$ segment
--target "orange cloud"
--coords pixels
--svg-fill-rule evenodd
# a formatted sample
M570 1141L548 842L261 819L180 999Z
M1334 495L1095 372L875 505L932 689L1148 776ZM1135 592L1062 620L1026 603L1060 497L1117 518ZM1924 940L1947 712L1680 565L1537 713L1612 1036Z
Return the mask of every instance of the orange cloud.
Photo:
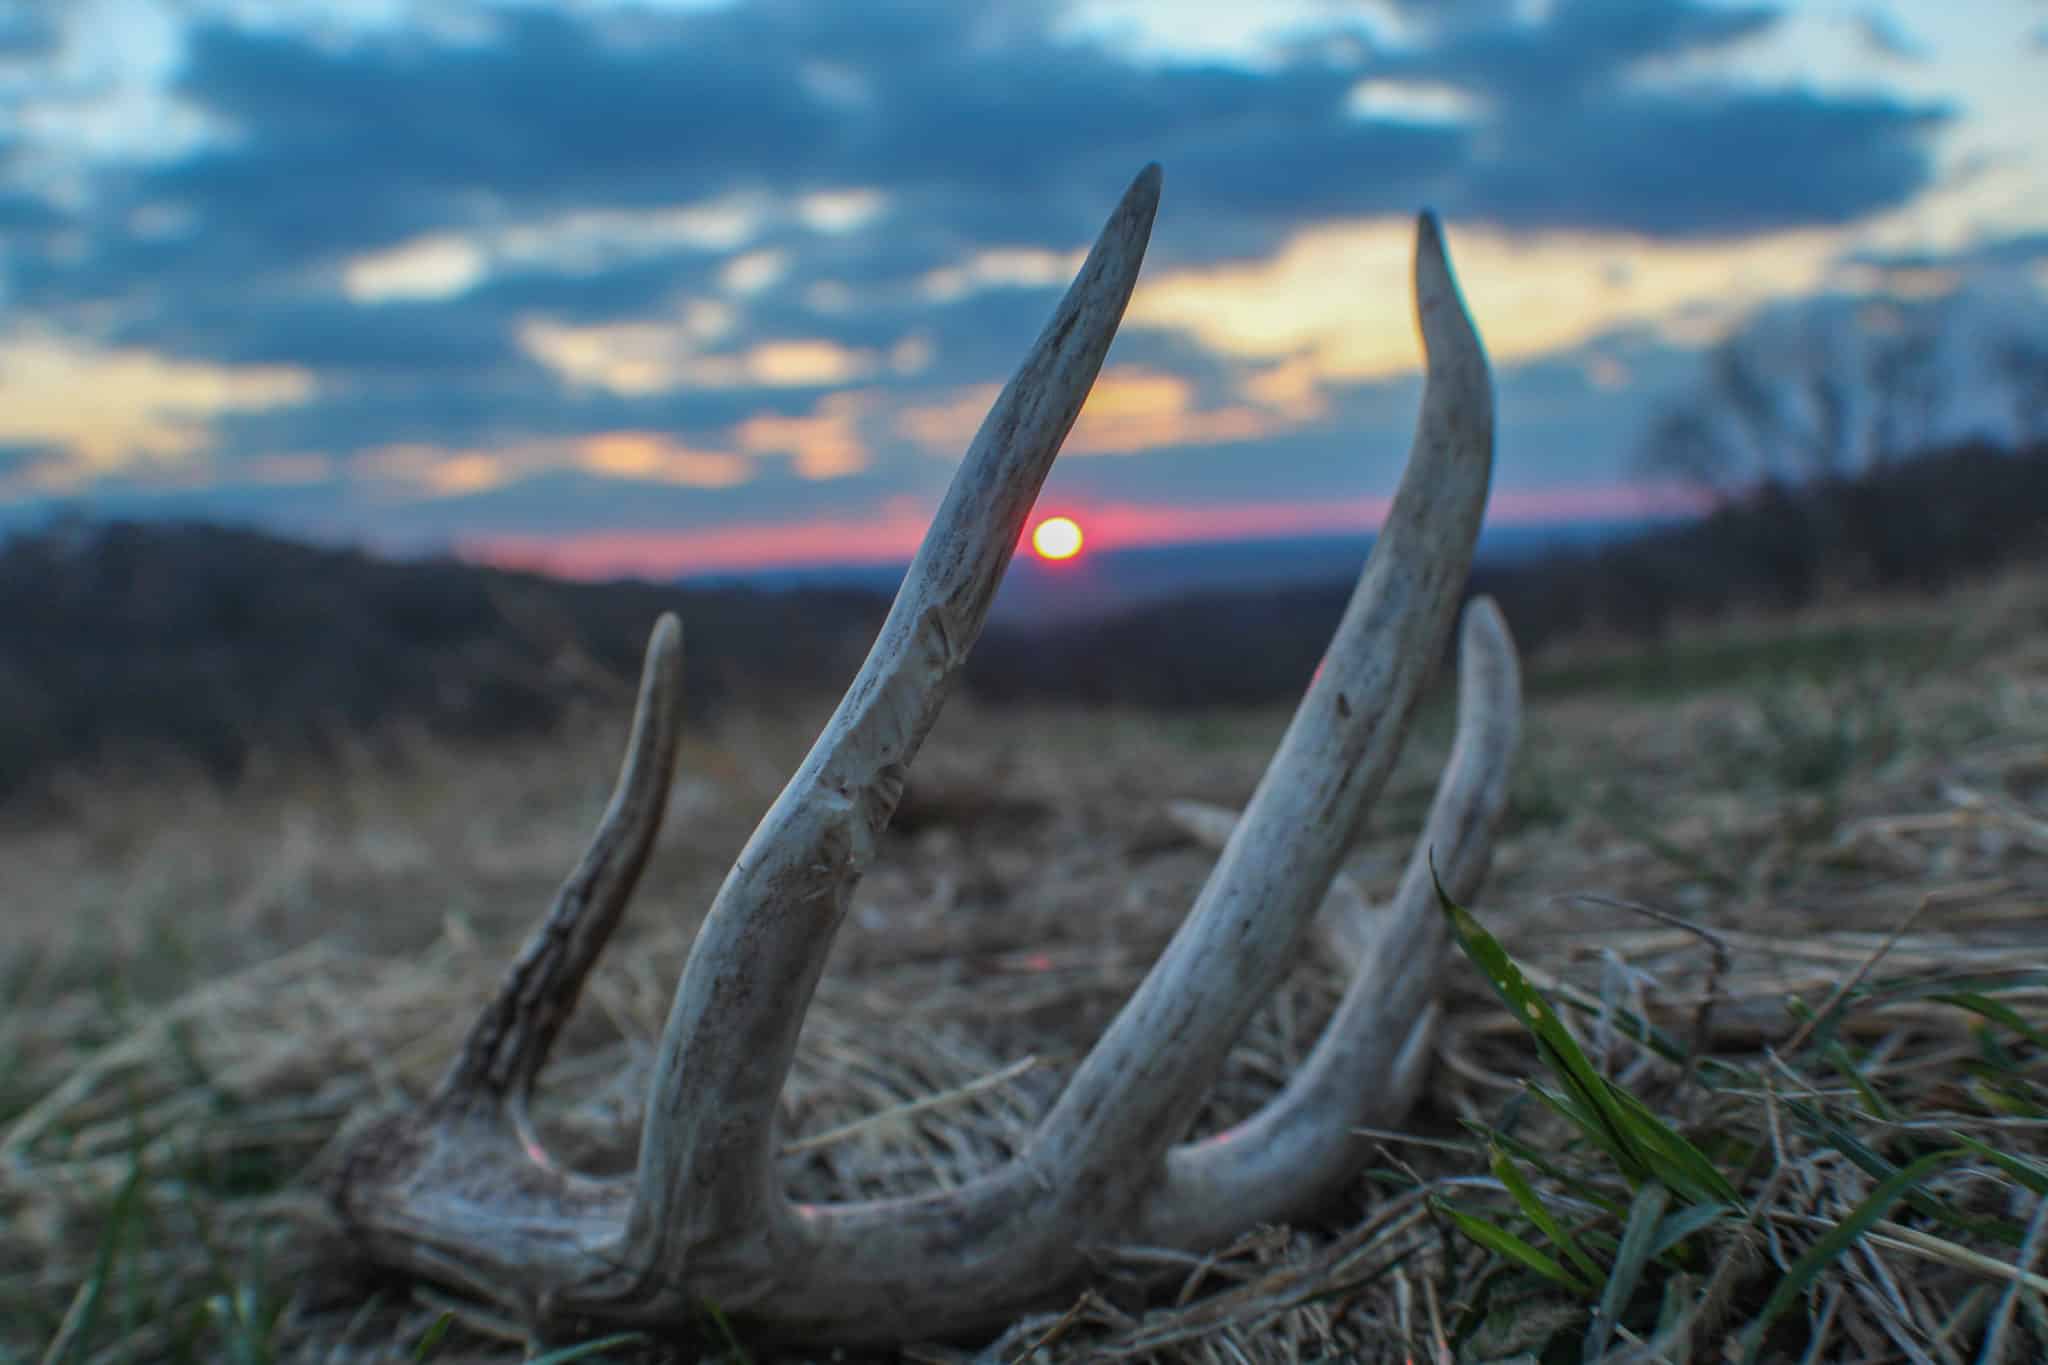
M181 360L140 349L109 350L50 332L22 329L0 338L0 443L57 447L69 459L47 471L56 482L76 487L99 476L138 467L179 468L189 473L202 463L213 434L211 419L227 413L264 410L299 403L313 394L316 386L310 373L288 366L228 366Z
M517 442L489 451L442 447L426 443L395 443L360 454L350 467L355 476L377 483L407 487L435 496L450 496L483 491L549 470L572 468L604 477L720 489L746 482L753 474L752 462L738 453L690 448L661 433L633 430L617 430L572 437Z
M1274 377L1285 365L1247 383L1246 392L1273 399L1266 409L1238 404L1209 409L1197 409L1193 384L1179 376L1139 366L1112 366L1101 372L1062 451L1071 456L1131 454L1161 448L1258 439L1320 414L1322 401L1293 376ZM894 419L895 431L934 455L952 460L962 455L1000 392L1000 384L966 386L937 402L900 409Z
M825 340L794 340L763 343L747 352L742 363L748 377L760 384L777 387L821 387L842 384L865 375L876 366L876 358L871 351L849 349Z
M353 474L382 484L408 486L432 496L451 496L488 490L510 481L522 471L511 455L470 450L455 450L424 443L394 443L361 453L351 465Z
M1192 384L1180 376L1133 366L1104 369L1089 396L1062 452L1074 455L1129 454L1162 447L1222 443L1254 439L1270 434L1284 425L1269 415L1239 404L1204 411L1196 409Z
M749 459L732 452L699 450L686 447L657 432L623 430L590 435L576 442L577 463L586 471L610 477L653 481L709 488L730 487L747 481L753 473Z
M858 430L858 420L870 404L871 395L864 391L836 393L821 399L809 417L764 415L744 420L735 431L741 448L753 454L784 454L794 456L796 473L804 479L830 479L857 473L868 466L869 454Z
M988 383L961 388L939 402L902 408L894 415L894 429L900 435L920 445L928 453L953 460L963 454L1001 391L1002 384Z
M878 369L884 359L872 350L847 348L826 339L799 338L764 341L738 353L703 354L704 346L729 332L735 319L726 305L701 300L690 304L672 321L574 325L543 318L526 318L516 332L525 353L575 386L604 389L625 396L642 396L689 387L712 389L744 387L829 387L858 379Z
M1452 225L1452 245L1465 298L1496 361L1521 361L1571 347L1625 325L1664 327L1706 312L1724 323L1771 299L1809 291L1825 281L1844 244L1840 232L1816 230L1770 233L1732 242L1666 242L1620 233L1569 232L1509 233L1481 226ZM1303 229L1266 260L1172 271L1140 282L1127 314L1131 324L1182 331L1218 354L1260 360L1303 357L1321 381L1367 381L1412 372L1421 364L1409 299L1413 222L1400 218L1331 222Z
M1241 385L1245 393L1263 406L1297 423L1314 422L1326 413L1328 405L1322 390L1313 360L1306 356L1297 356L1249 375Z

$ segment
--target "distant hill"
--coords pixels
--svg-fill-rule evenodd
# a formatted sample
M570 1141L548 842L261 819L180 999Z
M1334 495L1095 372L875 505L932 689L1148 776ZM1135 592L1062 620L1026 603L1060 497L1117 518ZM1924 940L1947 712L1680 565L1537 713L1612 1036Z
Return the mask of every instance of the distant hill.
M697 716L740 696L750 705L841 690L865 655L888 604L885 591L852 586L584 584L442 560L399 562L212 525L72 522L0 542L0 799L76 762L138 764L166 755L233 777L257 754L309 755L412 730L445 739L488 740L546 730L582 701L625 704L649 627L659 611L676 610L686 622L686 693ZM1701 520L1612 541L1487 556L1470 585L1500 598L1524 651L1582 634L1650 638L1730 610L1794 608L1831 589L1928 589L2016 558L2048 555L2048 445L2017 454L1972 445L1820 485L1765 487ZM968 667L967 689L991 701L1030 699L1182 706L1261 704L1297 696L1321 654L1364 556L1365 541L1318 541L1128 552L1117 572L1142 585L1202 580L1195 563L1232 586L1157 596L1090 619L1013 610L989 629ZM1005 592L1030 593L1043 567L1021 563Z
M488 739L546 729L581 700L628 701L647 634L659 612L673 609L686 620L686 696L700 713L744 687L751 698L842 687L858 667L887 608L886 598L845 589L774 593L736 588L694 590L636 582L584 584L442 560L399 562L209 524L72 522L14 536L0 546L0 798L61 764L89 761L137 763L168 755L232 777L258 752L304 755L410 728L453 739Z
M1467 590L1497 597L1525 655L1557 640L1588 635L1648 639L1740 609L1767 613L1801 607L1829 591L1929 590L2017 559L2048 557L2048 445L2016 453L1976 443L1888 465L1857 477L1794 487L1771 483L1703 518L1596 545L1552 545L1515 557L1492 555L1476 563ZM1340 577L1255 590L1219 589L1191 593L1104 619L1055 628L992 626L970 665L969 684L990 700L1078 700L1167 707L1273 702L1296 696L1305 686L1352 591L1356 563Z
M1013 627L1072 626L1123 615L1195 593L1280 591L1355 577L1371 548L1373 536L1365 533L1193 542L1090 551L1078 560L1051 565L1025 553L1010 567L991 614L994 624ZM908 561L891 564L842 564L690 576L678 581L693 587L745 586L775 591L832 588L894 594ZM1479 562L1513 562L1546 550L1571 546L1589 547L1638 536L1672 523L1642 520L1485 528L1478 551Z

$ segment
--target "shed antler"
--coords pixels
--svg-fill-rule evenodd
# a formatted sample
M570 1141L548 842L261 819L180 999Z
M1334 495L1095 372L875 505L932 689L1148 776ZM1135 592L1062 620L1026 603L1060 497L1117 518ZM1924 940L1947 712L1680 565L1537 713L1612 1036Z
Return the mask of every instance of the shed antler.
M708 1301L781 1337L852 1344L897 1342L989 1328L1076 1287L1092 1249L1124 1241L1199 1250L1306 1208L1353 1173L1367 1149L1356 1128L1399 1121L1413 1101L1427 1063L1446 934L1434 903L1431 857L1453 895L1469 898L1483 877L1517 739L1520 690L1514 649L1497 609L1480 599L1464 615L1458 736L1424 833L1390 908L1326 927L1355 970L1349 991L1304 1068L1266 1108L1224 1135L1181 1142L1236 1037L1292 965L1365 809L1389 775L1419 692L1441 650L1478 534L1492 463L1492 402L1487 365L1429 216L1418 223L1414 288L1429 367L1417 437L1399 492L1335 637L1273 760L1186 921L1016 1159L959 1188L870 1203L794 1205L777 1183L771 1127L803 1019L851 894L902 791L904 775L973 646L1037 492L1100 367L1132 290L1156 208L1161 174L1152 166L1132 184L1053 318L977 434L866 662L806 760L737 859L696 939L677 988L651 1078L636 1174L628 1180L588 1179L551 1163L524 1116L528 1091L637 879L660 819L675 756L680 629L664 617L650 644L628 758L595 839L429 1102L357 1134L333 1178L334 1205L374 1259L467 1289L535 1321L686 1322Z

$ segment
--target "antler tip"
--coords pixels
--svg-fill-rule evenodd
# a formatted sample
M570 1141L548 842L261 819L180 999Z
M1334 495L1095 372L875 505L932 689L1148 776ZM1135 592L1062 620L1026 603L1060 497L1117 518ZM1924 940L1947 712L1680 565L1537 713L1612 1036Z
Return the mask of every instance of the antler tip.
M673 652L681 648L682 626L678 615L672 611L665 611L660 615L650 636L648 650L650 654L658 653L665 654Z
M1483 343L1466 307L1449 258L1442 223L1434 211L1426 209L1418 215L1414 260L1415 305L1429 372L1434 376L1442 367L1461 387L1486 385L1488 368ZM1478 395L1471 394L1466 401L1482 401Z
M1455 299L1456 285L1452 275L1441 221L1434 210L1425 209L1417 216L1414 262L1415 284L1418 302L1426 313L1430 304L1448 291Z
M1132 256L1128 268L1134 272L1148 240L1156 214L1163 183L1163 168L1155 161L1146 164L1133 180L1124 195L1104 234L1104 241L1119 240L1129 243ZM1119 224L1128 224L1122 231L1118 231Z

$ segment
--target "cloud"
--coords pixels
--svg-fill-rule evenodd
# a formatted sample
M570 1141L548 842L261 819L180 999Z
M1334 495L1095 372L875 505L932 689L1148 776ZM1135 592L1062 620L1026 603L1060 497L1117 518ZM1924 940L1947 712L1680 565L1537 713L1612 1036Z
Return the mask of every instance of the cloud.
M1727 244L1661 240L1616 232L1511 233L1476 225L1450 233L1461 288L1497 363L1514 363L1570 349L1612 329L1689 319L1695 328L1726 320L1773 298L1812 288L1827 277L1839 247L1830 234L1812 231L1778 233ZM1286 379L1306 402L1316 384L1364 383L1415 372L1422 362L1410 305L1414 226L1410 219L1324 224L1304 231L1263 262L1166 272L1140 285L1129 310L1127 326L1175 329L1192 335L1214 354L1291 366Z
M748 458L728 451L692 449L661 433L642 431L613 431L581 437L575 444L579 467L590 472L625 480L658 482L705 488L723 488L746 482L753 474Z
M70 10L32 36L61 55L0 90L0 300L82 357L38 382L108 382L114 405L89 417L51 393L0 405L0 440L63 450L67 469L111 492L139 464L173 462L239 490L259 484L375 501L380 525L406 524L402 498L430 499L436 517L533 519L809 515L832 498L927 492L928 448L956 458L1130 175L1154 158L1169 169L1166 204L1125 334L1069 445L1084 479L1138 489L1170 455L1174 476L1242 490L1288 459L1305 488L1329 477L1333 429L1406 425L1381 410L1418 362L1407 302L1408 214L1427 201L1448 211L1473 307L1504 364L1573 352L1616 328L1651 327L1664 339L1826 277L1836 228L1915 202L1934 180L1930 146L1961 114L1904 96L1755 83L1703 65L1784 29L1776 8L1695 0L1399 3L1364 16L1308 2L1272 16L1153 19L1186 41L1121 47L1111 19L1036 0L989 8L916 0L847 7L772 0L713 6L445 5L431 23L404 11L242 22L231 5L150 8L143 59L82 134L89 85L41 74L120 50ZM1570 362L1617 393L1638 371L1619 351Z
M810 415L799 417L761 415L750 418L740 424L735 432L739 446L752 454L781 454L793 457L793 468L799 477L809 480L838 479L867 469L871 456L858 424L872 404L872 394L860 391L835 393L821 400Z
M1945 272L2037 266L2048 261L2048 229L1993 237L1972 242L1952 250L1921 249L1906 251L1866 250L1856 252L1849 259L1850 264L1867 266L1881 273L1941 271Z
M104 350L33 330L18 330L0 337L0 442L60 447L67 456L67 471L80 479L142 463L169 466L196 462L208 448L212 420L225 413L276 408L296 402L314 392L314 380L306 372L284 367L227 367L188 362L138 350Z
M393 300L440 299L465 293L483 278L487 263L484 253L472 242L457 234L432 234L383 250L372 252L349 261L343 268L343 295L353 303L379 303Z
M353 482L410 490L441 498L468 496L499 489L554 470L574 469L601 479L705 489L724 489L748 482L755 474L751 460L735 452L690 447L663 433L634 430L613 430L512 443L486 450L447 447L415 442L398 442L359 452L342 473Z
M1891 61L1916 64L1925 62L1929 56L1928 48L1907 30L1894 15L1881 8L1871 7L1853 17L1857 32L1866 50L1877 57Z
M1826 96L1807 91L1700 91L1662 94L1618 93L1545 111L1532 110L1504 125L1496 155L1445 201L1452 212L1523 229L1574 227L1634 232L1664 238L1728 238L1791 228L1845 224L1906 202L1934 179L1928 136L1946 124L1950 111L1879 97Z
M1391 63L1394 69L1453 84L1478 94L1511 102L1518 111L1534 111L1546 103L1569 102L1611 91L1652 63L1668 63L1729 47L1764 34L1779 22L1783 12L1771 5L1709 4L1694 0L1554 0L1533 23L1512 3L1441 6L1430 0L1402 0L1401 9L1434 30L1440 41L1417 47Z
M1250 396L1268 395L1275 401L1265 406L1240 402L1205 406L1195 384L1179 375L1132 365L1112 365L1102 371L1062 449L1063 457L1128 455L1193 446L1240 443L1273 434L1321 411L1291 380L1274 381L1270 370L1246 386ZM895 431L932 456L955 461L965 452L1000 392L999 384L971 385L933 402L909 404L895 412Z

